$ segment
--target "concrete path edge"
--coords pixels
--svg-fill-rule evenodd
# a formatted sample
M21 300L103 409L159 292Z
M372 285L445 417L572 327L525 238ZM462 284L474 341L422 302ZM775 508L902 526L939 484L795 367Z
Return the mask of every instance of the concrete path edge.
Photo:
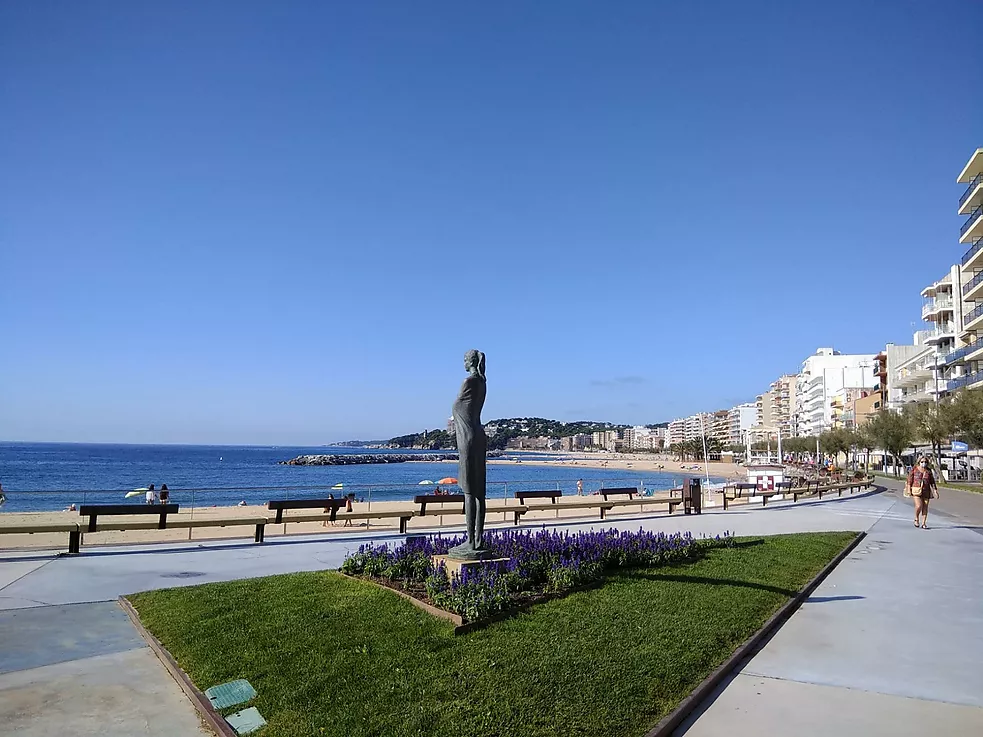
M821 583L859 544L867 535L866 531L861 531L819 572L793 597L765 622L763 626L733 652L731 656L708 676L669 714L647 733L644 737L669 737L678 726L699 707L721 682L756 652L766 639L781 627Z
M171 675L188 697L204 722L221 737L237 737L236 733L220 713L216 711L206 696L194 684L189 677L158 639L143 626L138 614L131 604L123 595L118 598L118 605L126 612L137 631L144 639Z

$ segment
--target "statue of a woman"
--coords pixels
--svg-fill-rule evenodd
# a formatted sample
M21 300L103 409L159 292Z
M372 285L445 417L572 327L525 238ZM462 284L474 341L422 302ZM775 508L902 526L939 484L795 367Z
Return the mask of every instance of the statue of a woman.
M486 503L486 459L487 441L480 415L486 397L485 356L480 351L471 350L465 354L464 363L469 375L464 381L452 409L459 456L458 483L465 496L465 510L467 529L467 541L449 551L449 556L461 559L480 559L486 551L483 545L483 533Z

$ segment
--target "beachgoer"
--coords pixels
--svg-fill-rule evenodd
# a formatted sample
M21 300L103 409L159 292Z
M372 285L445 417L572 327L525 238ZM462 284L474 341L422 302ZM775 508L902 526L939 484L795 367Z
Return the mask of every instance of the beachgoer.
M329 493L328 497L329 501L329 506L325 507L323 511L330 514L330 523L333 527L335 523L334 519L336 512L336 508L333 503L334 499L333 493ZM322 521L322 527L327 527L329 520Z
M76 504L72 503L69 506L64 509L64 511L68 511L72 512L73 511L77 511Z
M162 484L159 495L160 503L164 504L168 503L169 497L169 492L168 488L166 484Z
M2 488L2 484L0 484L0 506L1 506L6 502L6 498Z
M582 479L578 479L577 484L577 493L579 496L583 496L583 481Z
M353 512L353 495L346 496L346 501L345 512L349 513ZM352 526L352 522L350 518L346 518L343 526Z
M238 504L237 506L242 507L247 506L247 502L246 504L245 500L241 500Z
M939 497L936 479L933 472L929 466L927 457L922 456L915 467L913 467L907 478L905 489L905 495L909 494L913 497L915 513L913 526L927 529L927 519L930 499ZM920 516L922 521L919 525Z
M155 484L151 483L149 486L145 495L146 504L151 505L155 503L156 499Z

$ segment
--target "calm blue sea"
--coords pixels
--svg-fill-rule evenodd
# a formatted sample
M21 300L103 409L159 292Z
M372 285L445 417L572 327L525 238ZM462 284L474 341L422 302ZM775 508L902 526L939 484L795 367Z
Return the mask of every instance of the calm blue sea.
M122 503L125 492L154 483L157 488L166 483L171 491L171 499L185 507L229 506L240 503L263 504L271 498L324 498L329 491L337 497L345 492L330 487L341 484L360 498L373 501L404 500L427 490L418 483L456 475L457 463L409 463L310 467L277 465L300 454L388 452L353 448L301 447L215 446L0 443L0 478L7 500L0 513L59 510L73 503ZM631 486L643 482L646 488L658 490L678 486L680 477L669 473L620 471L577 467L540 467L527 464L532 460L551 456L526 454L511 456L527 462L488 465L489 498L501 498L521 489L562 488L565 494L576 494L576 479L584 479L585 493L620 480ZM133 497L128 502L141 503L143 497Z

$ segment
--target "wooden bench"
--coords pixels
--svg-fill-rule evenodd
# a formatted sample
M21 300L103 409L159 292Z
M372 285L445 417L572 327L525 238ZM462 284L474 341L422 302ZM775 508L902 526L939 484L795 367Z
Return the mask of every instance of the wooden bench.
M334 499L283 500L275 500L268 502L268 508L276 512L273 523L278 524L286 522L336 521L340 519L346 520L384 518L399 518L399 533L406 534L408 521L416 514L411 510L395 510L379 512L345 512L339 515L339 511L347 506L347 499ZM284 511L289 510L308 510L311 509L328 510L319 514L292 515L289 519L284 519Z
M78 555L81 537L79 524L74 522L68 523L50 522L26 522L21 524L0 525L0 534L24 534L47 533L69 533L68 553Z
M598 493L603 497L604 501L608 501L608 496L623 496L627 495L630 500L635 495L639 494L637 487L619 487L617 488L601 488Z
M638 506L643 509L646 506L660 504L668 504L669 514L672 515L676 507L684 503L683 496L671 496L667 498L645 497L639 496L639 498L618 500L613 500L609 502L613 507L632 506Z
M531 491L516 491L513 496L521 502L523 506L515 507L508 511L513 511L514 520L514 524L519 525L520 517L528 511L532 510L545 508L545 506L539 507L536 506L532 507L526 506L526 501L530 499L544 499L549 498L551 505L556 505L556 499L562 496L562 490L535 490Z
M97 522L98 517L103 516L158 515L157 529L167 529L167 514L177 514L179 508L178 504L156 504L152 505L132 504L117 504L115 505L82 505L79 509L79 515L90 517L84 532L94 532L98 531Z
M755 495L758 491L758 485L754 483L738 483L733 486L733 494L728 494L728 490L726 487L723 492L723 509L727 510L729 506L729 502L736 500L734 499L742 498L745 491L752 492L748 495Z
M459 494L439 495L433 494L415 496L413 502L420 505L419 516L426 516L426 508L428 503L431 504L460 503L462 505L460 513L452 510L439 510L434 514L464 514L465 494Z

